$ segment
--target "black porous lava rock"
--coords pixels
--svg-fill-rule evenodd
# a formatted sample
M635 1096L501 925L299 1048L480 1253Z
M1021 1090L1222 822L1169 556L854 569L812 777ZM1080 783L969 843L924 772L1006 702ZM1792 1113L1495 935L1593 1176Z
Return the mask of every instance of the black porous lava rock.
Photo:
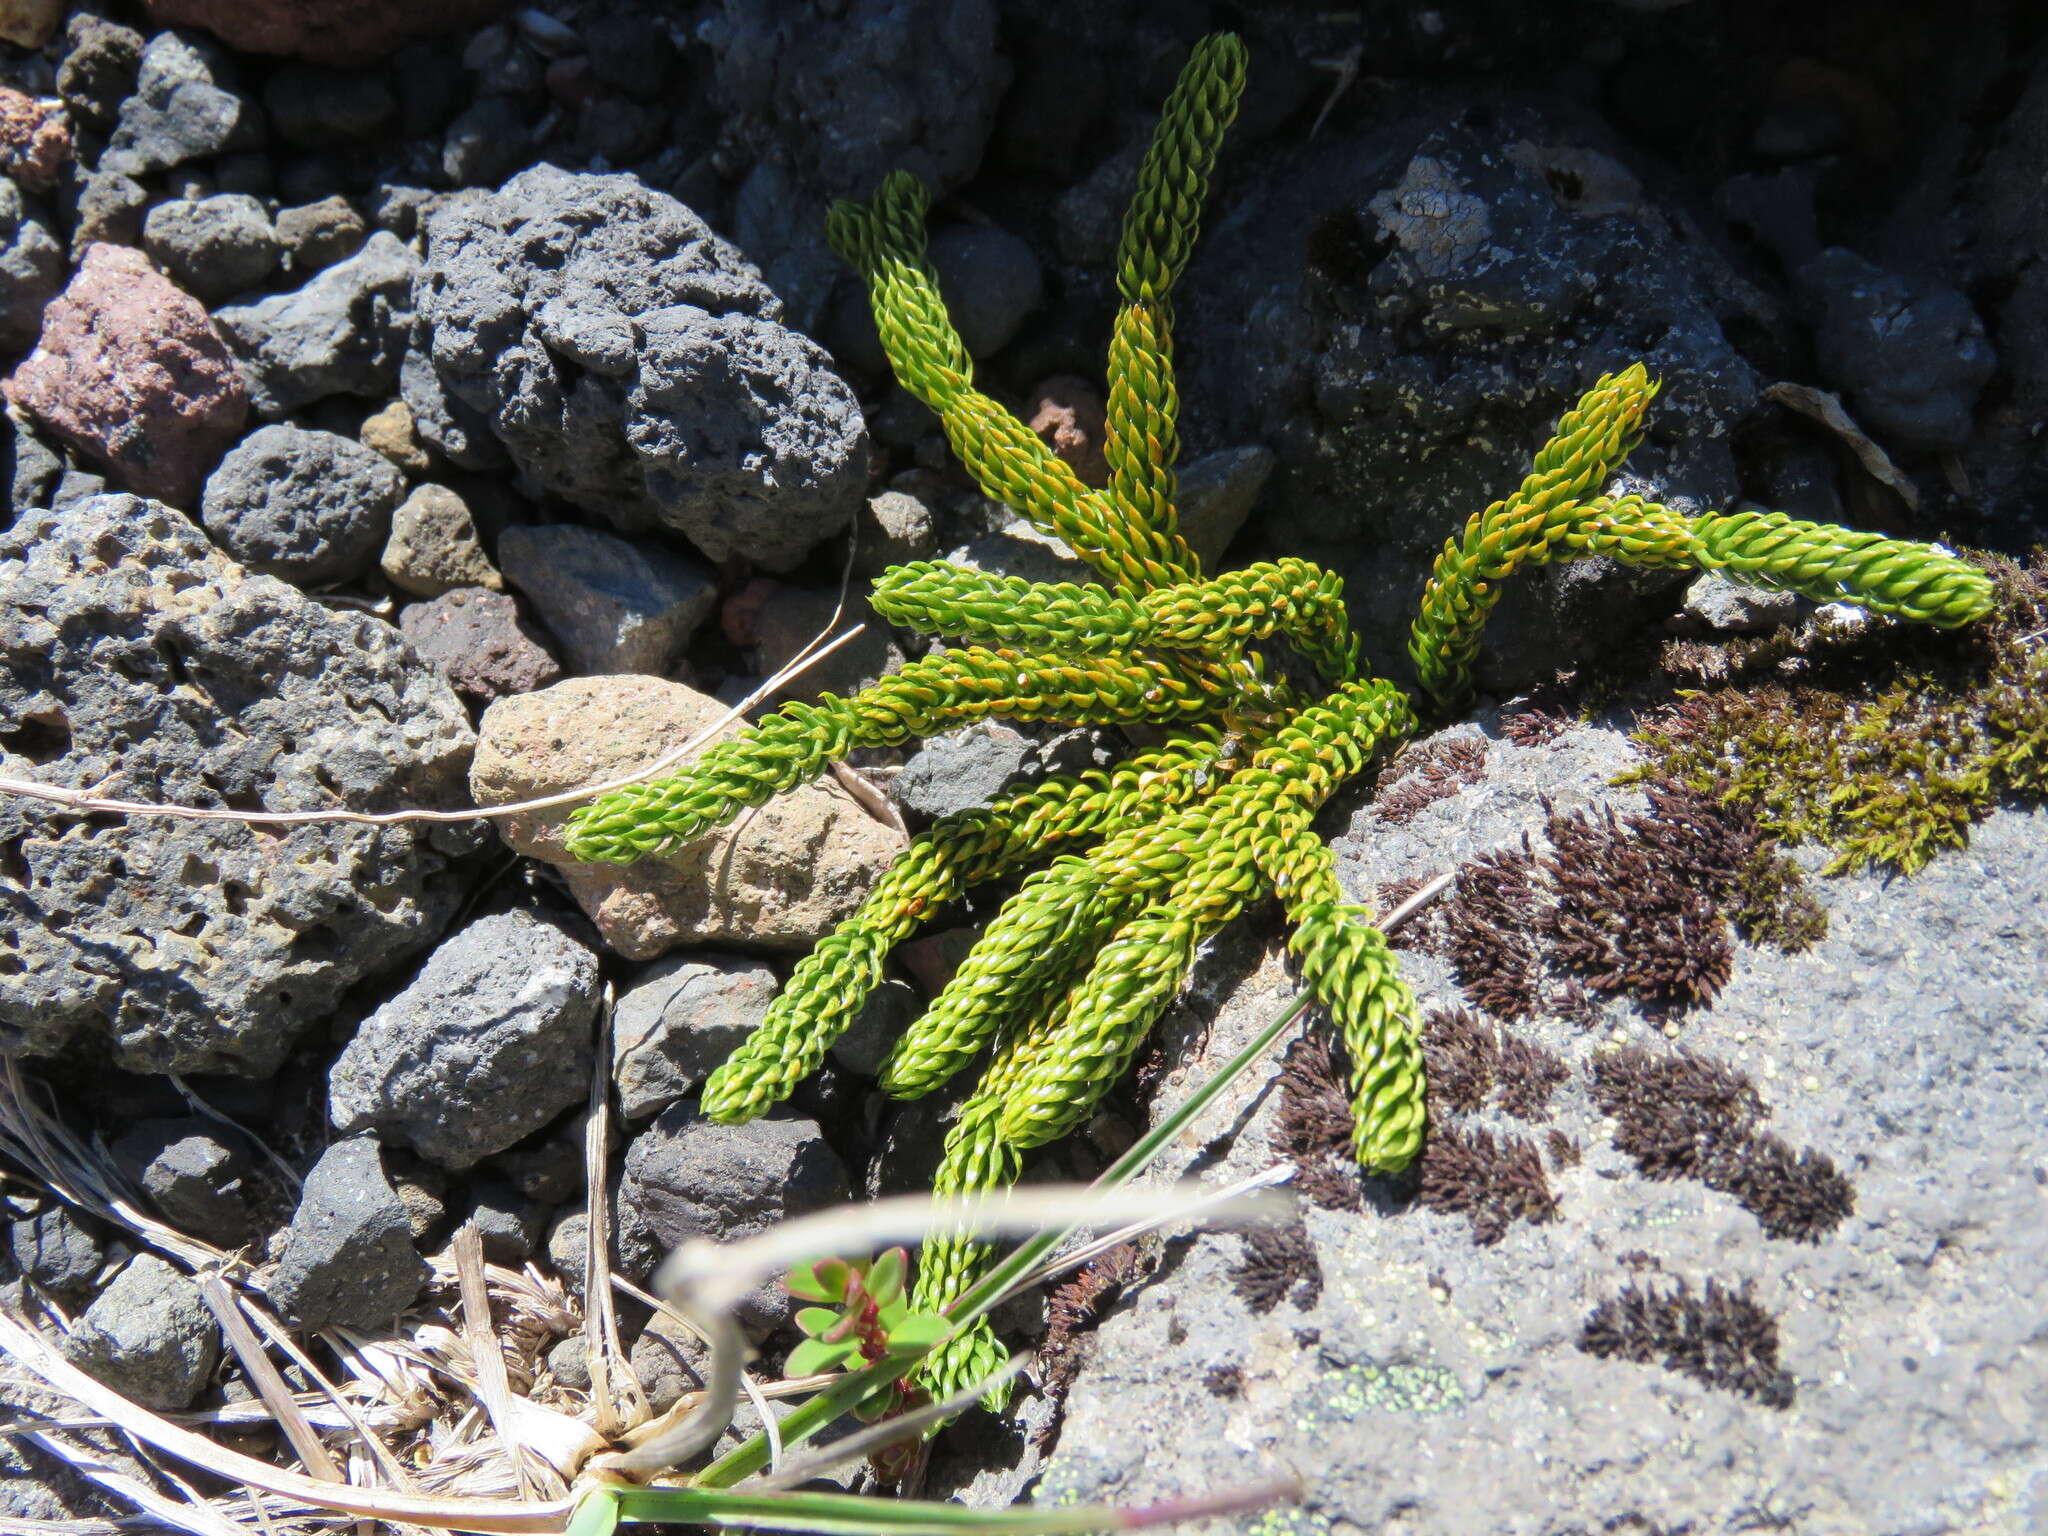
M67 273L64 248L43 222L36 217L13 179L0 176L0 354L20 352L33 345L41 329L42 311L63 289Z
M329 1074L329 1119L342 1135L369 1129L447 1168L461 1169L515 1144L588 1095L593 1021L598 1003L599 981L596 955L555 925L525 910L481 918L443 942L407 987L367 1018Z
M405 481L398 469L377 452L338 434L281 423L259 429L231 450L206 482L200 516L211 538L229 555L255 572L311 586L358 576L375 563L389 531L392 514L405 496Z
M195 1282L162 1258L147 1252L136 1255L87 1309L60 1347L72 1362L140 1406L157 1411L178 1411L189 1407L210 1378L220 1356L220 1331Z
M254 1236L250 1153L244 1144L216 1124L197 1117L143 1120L119 1137L111 1148L116 1163L141 1187L165 1220L177 1230L232 1250Z
M320 271L297 290L218 310L212 318L241 365L257 415L274 419L336 394L387 397L396 383L411 319L412 280L418 263L410 248L393 234L379 230L352 256Z
M119 118L98 168L105 172L137 179L196 160L258 145L266 135L260 109L231 85L232 72L224 52L211 42L174 32L161 32L151 39L140 56L135 92L120 105Z
M214 304L265 282L278 269L280 238L260 200L246 194L224 193L198 199L180 199L160 204L148 211L143 224L143 247L175 282L206 304Z
M309 1330L338 1324L379 1331L415 1299L429 1272L415 1248L407 1209L387 1177L375 1138L363 1134L332 1143L307 1174L282 1254L267 1289L270 1299L288 1319Z
M1191 441L1270 444L1279 456L1256 528L1256 552L1303 555L1336 568L1379 667L1398 659L1430 559L1467 518L1516 486L1562 410L1600 375L1642 361L1663 386L1630 466L1663 497L1722 507L1740 490L1729 427L1757 407L1764 383L1729 333L1771 335L1785 317L1632 166L1607 125L1559 100L1507 99L1449 89L1417 92L1410 109L1353 132L1253 151L1258 163L1233 181L1229 216L1206 232L1176 303L1188 364L1180 383ZM1483 687L1540 679L1597 645L1600 625L1635 622L1630 589L1574 591L1603 570L1562 565L1513 587L1487 632Z
M545 164L522 173L497 192L451 199L428 219L426 259L417 286L420 363L407 365L401 385L423 436L459 464L483 462L480 434L503 445L529 494L558 496L629 531L663 526L681 532L714 561L739 555L784 570L848 522L866 490L867 440L857 403L820 348L780 324L781 306L751 265L686 207L627 176L576 175Z
M8 603L0 609L0 772L149 801L268 810L459 805L474 738L459 701L382 620L324 609L277 580L249 575L176 510L132 495L91 496L59 512L29 511L0 540L0 569L12 570ZM269 1075L345 989L432 938L452 914L463 883L458 858L476 846L475 828L310 824L286 830L163 818L90 818L18 796L0 800L0 1024L5 1048L33 1053L94 1046L131 1070Z

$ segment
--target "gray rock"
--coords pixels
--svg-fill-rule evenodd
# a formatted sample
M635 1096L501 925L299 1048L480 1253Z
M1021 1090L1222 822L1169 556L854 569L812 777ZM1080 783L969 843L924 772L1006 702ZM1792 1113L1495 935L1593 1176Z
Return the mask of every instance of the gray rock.
M101 168L85 177L69 207L71 225L69 251L73 264L81 261L90 244L105 243L130 246L139 244L149 193L136 179Z
M31 423L11 406L0 412L0 485L4 485L8 522L31 508L49 505L50 494L64 472L63 459L37 435Z
M559 1384L575 1391L588 1391L591 1385L586 1339L580 1333L570 1335L557 1343L546 1353L546 1367Z
M775 147L790 164L804 166L820 188L852 196L895 168L908 168L941 196L974 175L1010 70L998 40L996 7L982 0L916 0L906 9L875 0L852 0L835 28L821 31L800 5L728 2L700 28L699 39L710 51L715 91L722 108L743 118L736 127L757 147Z
M32 346L40 332L44 308L62 291L67 275L64 248L45 225L31 214L19 186L10 178L0 176L0 355L23 351Z
M1833 246L1798 270L1798 282L1814 295L1821 312L1814 336L1818 360L1827 380L1846 392L1864 429L1915 449L1956 449L1971 438L1975 401L1997 370L1997 358L1978 315L1962 292L1938 283L1916 282L1877 266L1848 249Z
M513 1145L589 1094L591 1035L600 986L595 955L556 926L524 910L482 918L443 942L408 986L368 1018L334 1064L329 1077L329 1120L343 1135L370 1128L446 1167L460 1169Z
M1344 128L1335 120L1300 154L1250 146L1229 218L1210 222L1177 296L1181 397L1200 413L1208 442L1270 445L1277 458L1247 557L1294 555L1322 562L1344 577L1353 618L1371 655L1399 659L1430 562L1467 518L1515 488L1559 418L1599 376L1641 361L1663 385L1631 465L1670 495L1726 507L1740 490L1731 427L1759 407L1764 383L1747 360L1751 335L1790 338L1784 311L1710 245L1679 233L1687 218L1638 180L1608 125L1555 96L1481 107L1463 86L1431 87L1400 113ZM1566 589L1530 579L1509 585L1481 655L1481 687L1507 691L1545 679L1602 637L1587 620L1636 621L1634 607L1609 600L1567 626L1552 608Z
M847 697L902 667L906 659L888 627L878 621L864 598L850 596L842 609L838 591L779 586L760 603L751 618L754 669L762 676L775 675L822 635L832 631L835 613L840 629L857 623L866 626L862 634L796 676L777 693L778 699L814 700L827 691Z
M970 355L979 358L997 352L1015 336L1026 318L1043 300L1043 281L1037 257L1025 241L996 225L956 224L941 231L930 243L930 261L938 276L947 309Z
M653 99L661 96L677 63L677 51L666 27L653 17L625 12L598 13L581 22L580 30L594 76L600 81L636 98Z
M932 557L938 548L933 513L917 496L891 489L869 499L865 512L857 516L860 544L858 559L863 573L872 576L892 566Z
M281 240L260 200L245 194L220 194L196 200L175 200L151 208L143 223L143 246L174 281L210 306L265 282L277 269Z
M43 1529L28 1522L58 1522L59 1530L93 1522L111 1525L132 1513L132 1508L113 1499L60 1458L23 1435L0 1436L0 1523L13 1519L23 1531ZM11 1422L76 1418L76 1401L45 1388L19 1371L0 1381L0 1412ZM106 1463L146 1485L153 1474L127 1448L119 1432L85 1432L80 1436Z
M189 1408L208 1382L220 1358L220 1329L193 1280L151 1252L133 1257L81 1317L59 1347L72 1363L139 1405L162 1413Z
M0 568L11 572L9 602L0 608L0 772L133 798L273 810L465 804L461 784L475 740L458 700L380 619L323 609L280 582L247 574L174 509L133 496L109 495L22 517L0 540ZM0 800L0 956L0 1038L11 1051L89 1050L135 1071L270 1073L344 991L439 932L460 896L459 856L475 846L476 829L307 825L283 831L153 818L99 825L23 798Z
M667 958L649 967L619 996L613 1019L613 1078L622 1114L638 1121L661 1111L695 1089L760 1023L781 985L772 969L760 961L703 951Z
M846 1170L814 1121L779 1111L740 1127L704 1121L689 1102L674 1104L636 1137L627 1152L618 1199L623 1236L631 1231L662 1253L692 1236L726 1242L755 1235L783 1220L816 1211L849 1197ZM736 1319L755 1335L765 1334L788 1318L789 1298L777 1282L768 1281L735 1308Z
M253 103L227 83L230 74L225 53L211 42L169 31L153 36L141 54L134 93L121 104L118 122L98 166L104 172L139 178L183 164L260 144L265 134L261 115Z
M662 675L676 662L716 600L716 586L710 571L649 541L632 541L575 524L509 527L499 538L498 554L507 578L526 598L558 639L573 670L587 674L638 672Z
M685 304L640 318L643 354L630 397L626 437L640 459L646 492L662 507L663 518L716 561L739 555L774 570L788 570L818 543L845 528L864 496L868 456L864 424L852 392L833 372L830 358L812 341L773 322L742 314L714 315Z
M549 1212L547 1207L523 1196L507 1182L486 1179L476 1185L467 1221L474 1224L481 1234L484 1256L489 1262L517 1268L538 1252Z
M362 245L369 229L361 214L345 198L337 195L298 207L281 209L275 220L277 236L282 243L291 271L302 274L319 271L354 254Z
M562 678L562 670L540 635L524 620L512 596L479 588L461 588L424 603L409 605L399 615L399 629L425 660L438 670L458 692L473 698L491 700L547 687Z
M1796 618L1802 602L1796 594L1768 589L1735 580L1716 570L1699 576L1687 588L1684 597L1684 613L1715 630L1733 633L1749 633L1772 629Z
M870 993L857 1015L830 1048L831 1060L840 1067L862 1077L875 1077L897 1041L925 1008L916 988L901 979L885 978Z
M630 1346L629 1360L655 1413L667 1412L687 1393L702 1387L709 1364L709 1349L697 1338L658 1313Z
M1584 1160L1548 1171L1559 1215L1479 1248L1461 1219L1378 1198L1365 1214L1309 1209L1305 1232L1325 1281L1318 1301L1253 1314L1234 1288L1242 1240L1208 1234L1103 1323L1071 1396L1055 1454L978 1481L971 1502L1001 1502L1034 1477L1036 1499L1138 1502L1284 1467L1315 1466L1317 1525L1439 1533L1518 1529L1597 1530L1625 1514L1645 1529L1713 1529L1765 1518L1825 1529L1939 1530L2004 1501L2012 1468L2040 1455L2042 1430L2024 1413L1985 1436L1984 1383L2004 1379L2041 1311L2045 1266L2032 1146L2044 1084L2042 970L2048 963L2048 814L2001 809L1972 831L1972 844L1905 880L1856 875L1820 883L1831 934L1803 956L1742 947L1727 990L1683 1019L1681 1045L1738 1067L1757 1082L1775 1135L1826 1152L1856 1185L1855 1212L1815 1244L1770 1239L1734 1201L1688 1180L1650 1181L1620 1152L1585 1089L1585 1072L1617 1041L1663 1050L1666 1020L1612 1004L1601 1035L1553 1020L1514 1026L1573 1067L1548 1126L1580 1141ZM1606 783L1634 754L1621 731L1574 728L1545 748L1489 741L1486 778L1397 826L1361 810L1343 840L1346 890L1370 902L1380 881L1441 868L1542 826L1546 793L1565 803L1640 802ZM1797 1398L1783 1413L1658 1367L1594 1358L1577 1347L1588 1312L1633 1281L1658 1290L1710 1280L1748 1292L1773 1318ZM1293 984L1271 958L1245 979L1168 1014L1159 1106L1173 1105L1285 1005ZM1218 1102L1154 1176L1229 1180L1269 1164L1276 1098L1258 1071ZM1443 960L1410 947L1398 964L1426 1002L1454 997Z
M124 100L132 93L145 42L140 33L88 11L75 12L67 25L64 57L57 74L56 87L75 121L98 129L113 125Z
M101 1240L65 1205L54 1199L39 1212L8 1224L8 1252L22 1275L64 1301L75 1302L85 1297L107 1257Z
M1056 198L1052 209L1056 241L1062 255L1071 263L1088 268L1105 268L1114 258L1124 212L1135 193L1147 142L1140 137L1096 165L1091 172Z
M930 820L970 807L984 805L999 795L1005 786L1022 777L1037 762L1037 743L1010 727L996 722L979 722L929 739L907 761L891 785L891 794L910 815Z
M755 1235L788 1218L808 1214L848 1197L846 1169L813 1120L780 1112L739 1127L706 1121L690 1103L672 1105L633 1140L626 1157L620 1197L621 1208L646 1225L665 1248L697 1235L721 1242Z
M586 1210L577 1210L560 1215L548 1230L546 1242L548 1269L579 1300L584 1294L584 1280L589 1248L589 1218Z
M331 1144L307 1175L283 1252L267 1288L271 1301L288 1318L307 1330L342 1325L381 1332L416 1298L429 1273L414 1245L406 1208L386 1177L374 1137L356 1136Z
M484 95L448 124L440 165L448 182L458 187L486 186L497 182L512 172L526 159L532 115L528 107L506 95Z
M392 1190L406 1214L407 1230L415 1248L428 1248L448 1218L447 1179L444 1173L431 1165L397 1152L386 1152L385 1165Z
M49 505L52 510L62 511L78 501L102 494L106 488L105 477L79 470L66 468L60 476L56 485L49 493Z
M214 1123L193 1117L144 1121L123 1134L111 1147L116 1163L141 1187L167 1222L179 1230L230 1250L255 1236L250 1176L254 1169L247 1149L237 1140L228 1139Z
M458 464L484 464L494 438L513 461L529 494L558 496L629 531L665 526L683 532L714 560L736 553L781 570L845 524L865 490L866 441L855 402L818 347L778 325L782 307L751 266L688 209L628 176L578 176L544 164L521 173L498 192L451 199L428 220L426 259L418 285L419 361L409 361L401 384L423 435ZM526 253L544 249L556 254L541 264Z
M562 1129L544 1139L490 1158L488 1165L502 1173L516 1191L550 1208L562 1204L583 1188L585 1181L583 1127L578 1116Z
M390 537L379 560L382 571L400 589L417 596L432 597L466 586L503 591L503 580L482 549L469 508L457 493L442 485L428 484L416 487L392 514Z
M1213 573L1224 568L1227 549L1242 528L1272 472L1277 459L1272 450L1260 445L1218 450L1192 462L1180 471L1176 507L1180 532L1202 560L1205 571Z
M264 104L276 132L291 144L310 147L346 143L375 136L396 116L398 103L390 88L374 74L289 64L274 71L264 88Z
M377 231L354 257L325 269L296 291L217 311L213 320L240 362L250 388L252 407L262 416L276 418L331 395L385 396L393 392L411 318L411 291L417 261L408 246L386 231Z
M200 519L221 549L252 570L309 587L362 575L376 561L406 488L402 475L386 458L350 438L284 423L262 427L231 449L205 483Z

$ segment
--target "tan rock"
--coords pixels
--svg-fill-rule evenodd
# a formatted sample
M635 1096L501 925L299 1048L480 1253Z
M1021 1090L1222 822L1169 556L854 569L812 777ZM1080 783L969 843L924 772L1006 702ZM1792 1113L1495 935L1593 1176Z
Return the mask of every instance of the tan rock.
M64 15L65 0L0 0L0 38L25 49L39 49L53 36Z
M445 486L429 484L416 487L393 514L391 532L380 561L385 576L401 589L419 597L436 597L462 587L480 587L503 592L506 583L483 551L469 509L460 496Z
M379 453L409 475L424 475L432 469L431 456L416 434L413 414L403 400L396 400L364 419L358 437L364 445Z
M685 943L741 944L758 949L801 952L849 913L904 844L902 834L876 820L830 780L781 795L741 821L674 855L626 866L575 863L564 855L561 831L571 807L499 819L495 824L510 848L561 866L571 891L613 949L629 959L648 960ZM621 674L568 680L537 692L499 700L485 714L470 777L479 806L501 805L619 776L654 761L724 715L723 705L686 686L650 676Z

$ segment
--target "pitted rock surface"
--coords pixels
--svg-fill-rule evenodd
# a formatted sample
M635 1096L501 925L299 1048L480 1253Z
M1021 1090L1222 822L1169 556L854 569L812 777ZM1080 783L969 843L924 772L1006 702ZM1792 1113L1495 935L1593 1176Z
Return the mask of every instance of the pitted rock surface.
M93 244L64 292L44 312L37 347L5 382L6 397L130 489L190 507L205 473L237 434L248 411L249 395L228 351L200 303L165 279L141 252L115 245Z
M680 531L715 561L737 553L784 570L849 520L864 494L868 442L857 404L820 347L780 325L782 306L753 267L685 206L626 175L578 175L543 164L514 177L500 191L451 198L427 223L426 259L416 286L420 338L402 384L423 435L458 463L477 462L479 430L503 445L530 491L558 496L629 531L661 526Z
M0 749L5 774L137 800L261 810L458 806L474 740L458 698L381 619L324 609L277 580L247 574L176 510L129 495L106 495L24 515L0 541ZM462 884L457 857L476 845L473 827L308 825L279 829L165 818L86 817L22 797L5 797L0 812L0 1035L13 1050L101 1049L130 1070L268 1075L344 990L432 939L452 914Z
M588 1095L592 1040L599 990L597 959L589 950L557 926L525 910L484 917L445 941L404 989L370 1016L341 1054L329 1075L329 1115L335 1130L345 1135L367 1129L448 1168L462 1169L515 1144Z

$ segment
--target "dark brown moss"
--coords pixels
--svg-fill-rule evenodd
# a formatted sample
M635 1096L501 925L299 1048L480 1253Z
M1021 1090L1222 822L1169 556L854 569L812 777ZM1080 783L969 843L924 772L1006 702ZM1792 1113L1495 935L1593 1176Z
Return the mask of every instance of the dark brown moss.
M1126 1286L1143 1274L1146 1262L1136 1243L1124 1243L1108 1250L1054 1288L1048 1302L1046 1332L1038 1350L1042 1391L1054 1406L1054 1413L1040 1430L1038 1449L1048 1449L1058 1433L1059 1408L1080 1369L1085 1351L1083 1336L1093 1329Z
M1298 1218L1289 1224L1257 1227L1242 1235L1243 1255L1232 1276L1233 1289L1254 1313L1265 1314L1275 1309L1283 1299L1291 1298L1297 1309L1306 1310L1321 1296L1323 1274L1304 1224Z
M1433 1120L1443 1113L1463 1113L1479 1109L1493 1088L1499 1057L1497 1033L1468 1007L1455 1005L1430 1009L1423 1019L1422 1034L1426 1088Z
M1579 974L1593 991L1629 995L1652 1005L1671 1007L1706 1001L1727 983L1734 951L1717 900L1728 890L1748 848L1717 818L1701 812L1701 797L1689 793L1660 795L1653 789L1651 814L1621 819L1610 809L1600 815L1552 813L1547 830L1553 851L1541 864L1555 898L1543 916L1552 963Z
M1504 1029L1499 1033L1497 1078L1498 1084L1497 1102L1502 1112L1524 1121L1537 1121L1548 1117L1551 1094L1571 1077L1568 1067L1556 1054L1533 1042L1511 1035Z
M1546 1132L1545 1143L1553 1167L1560 1169L1576 1167L1582 1162L1583 1149L1578 1141L1561 1130L1553 1128Z
M1213 1397L1234 1399L1243 1396L1243 1368L1236 1362L1211 1366L1204 1374L1203 1383L1205 1390Z
M1854 1187L1825 1154L1811 1149L1795 1150L1760 1124L1767 1111L1750 1078L1726 1064L1683 1052L1663 1056L1633 1047L1595 1063L1592 1093L1597 1105L1616 1121L1614 1145L1635 1159L1639 1169L1651 1179L1692 1178L1737 1200L1773 1238L1817 1242L1854 1211Z
M1542 899L1538 893L1536 860L1525 844L1524 848L1496 850L1479 856L1461 869L1444 912L1447 953L1460 986L1474 1003L1496 1016L1508 1019L1525 1017L1536 1011L1543 963L1533 926Z
M1324 1037L1311 1031L1290 1046L1280 1071L1280 1099L1276 1126L1270 1144L1275 1153L1290 1160L1298 1171L1292 1185L1300 1195L1327 1209L1360 1210L1364 1201L1359 1171L1350 1149L1354 1117L1333 1051Z
M1597 1357L1660 1365L1716 1389L1737 1392L1771 1408L1784 1409L1795 1399L1793 1378L1779 1364L1779 1335L1775 1319L1752 1299L1749 1286L1731 1289L1710 1278L1697 1294L1681 1278L1662 1288L1627 1283L1619 1295L1598 1305L1583 1323L1577 1347Z
M1558 1208L1534 1144L1518 1136L1495 1136L1483 1128L1432 1127L1420 1161L1420 1203L1427 1209L1466 1216L1471 1224L1474 1243L1483 1246L1498 1242L1517 1218L1538 1224L1553 1218Z
M1381 775L1372 804L1383 822L1390 825L1404 824L1429 805L1453 796L1485 776L1486 743L1474 737L1448 737L1410 747L1396 756Z

